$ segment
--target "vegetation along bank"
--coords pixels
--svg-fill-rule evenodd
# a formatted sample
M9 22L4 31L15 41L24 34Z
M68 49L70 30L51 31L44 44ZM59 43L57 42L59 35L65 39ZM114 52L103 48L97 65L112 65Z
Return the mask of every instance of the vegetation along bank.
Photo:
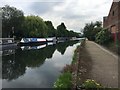
M79 55L82 53L80 53L82 49L85 49L83 48L85 44L85 40L82 40L80 45L78 45L74 52L74 55L73 56L71 65L66 65L63 69L62 73L59 77L54 84L54 88L59 89L64 88L69 89L73 89L73 90L77 88L99 88L101 87L100 84L97 83L93 80L88 79L82 82L81 79L81 77L79 75L79 70L80 66L79 68L80 63L80 59L83 57Z

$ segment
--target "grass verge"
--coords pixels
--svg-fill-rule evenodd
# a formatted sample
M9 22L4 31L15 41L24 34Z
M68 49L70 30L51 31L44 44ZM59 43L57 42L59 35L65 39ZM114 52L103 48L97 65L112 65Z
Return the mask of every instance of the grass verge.
M65 72L61 75L60 75L56 82L54 84L54 88L71 88L71 82L72 76L70 72Z

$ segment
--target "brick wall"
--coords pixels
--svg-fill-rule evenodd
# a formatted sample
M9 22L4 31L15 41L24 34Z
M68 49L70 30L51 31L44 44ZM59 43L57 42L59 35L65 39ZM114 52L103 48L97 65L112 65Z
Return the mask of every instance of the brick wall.
M119 1L118 8L119 6L118 11L118 19L119 23L118 28L120 32L120 3Z
M109 28L109 29L113 26L115 25L118 30L118 21L117 23L118 19L118 16L120 13L117 12L119 12L119 8L120 8L118 5L119 5L118 2L113 2L110 10L109 14L105 20L105 16L103 21L104 25L103 24L104 28Z
M120 41L120 1L118 2L113 2L111 6L111 8L109 12L108 16L103 18L103 27L109 29L107 30L111 31L112 34L114 34L114 40L116 36L115 37L116 34L114 33L119 32L119 37L118 35Z

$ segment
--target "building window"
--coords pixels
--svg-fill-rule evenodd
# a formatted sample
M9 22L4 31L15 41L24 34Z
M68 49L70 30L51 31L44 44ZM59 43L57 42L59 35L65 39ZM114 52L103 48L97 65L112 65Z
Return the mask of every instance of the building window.
M112 13L113 17L114 15L114 10Z

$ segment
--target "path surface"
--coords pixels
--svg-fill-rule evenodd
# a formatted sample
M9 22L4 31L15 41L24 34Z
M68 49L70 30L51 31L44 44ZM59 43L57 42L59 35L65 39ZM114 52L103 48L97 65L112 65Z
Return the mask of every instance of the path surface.
M91 57L92 63L91 67L92 67L90 71L89 70L89 74L88 78L94 79L95 80L99 83L103 85L105 87L107 87L118 88L120 84L118 81L119 81L118 72L119 69L118 68L119 64L118 66L118 57L112 53L105 49L99 45L91 41L86 41L86 49L89 54Z

